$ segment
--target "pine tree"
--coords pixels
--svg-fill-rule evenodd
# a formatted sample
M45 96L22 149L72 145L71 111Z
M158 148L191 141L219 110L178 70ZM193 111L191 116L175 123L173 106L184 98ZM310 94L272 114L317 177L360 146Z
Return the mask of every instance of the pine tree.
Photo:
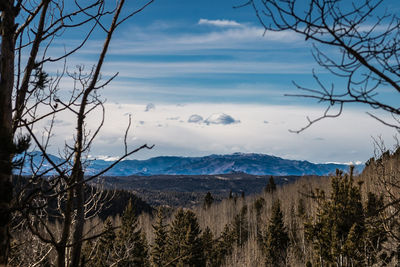
M247 205L244 205L240 211L235 217L232 224L233 229L232 230L236 243L238 246L242 246L248 239L249 231L249 225L247 217Z
M206 209L210 208L213 202L214 202L214 198L212 196L210 192L206 192L208 193L206 194L204 199L203 208Z
M364 240L365 252L365 266L371 266L378 263L379 261L383 261L381 265L389 263L385 259L389 258L383 250L383 245L388 239L387 233L379 216L384 207L383 196L377 197L373 192L369 192L367 197L367 201L365 211L365 222L366 228Z
M149 253L149 248L147 240L146 235L143 231L140 231L140 239L138 243L136 245L133 251L134 260L133 261L133 266L141 266L148 267L150 266Z
M276 186L273 176L270 176L268 183L265 188L265 192L268 193L272 193L276 191Z
M183 209L179 209L175 216L170 228L168 239L168 248L169 262L171 262L171 266L204 266L204 259L202 242L201 237L201 231L195 214L191 210L184 211Z
M322 265L327 264L334 264L339 266L356 265L361 264L363 251L363 236L365 231L364 212L361 199L360 187L353 185L353 173L351 168L350 175L343 175L342 171L337 171L337 175L331 178L331 185L332 191L329 199L326 197L323 191L317 191L318 207L317 217L315 222L306 221L305 226L306 237L313 243L317 263Z
M226 224L220 236L216 246L216 254L213 258L211 266L220 266L224 263L225 257L231 254L232 252L233 246L235 242L235 237L233 232L229 225L230 224Z
M284 227L283 216L280 206L280 202L278 200L273 203L272 210L272 215L268 225L267 230L265 234L264 245L263 249L264 249L266 257L266 262L267 266L285 266L286 260L287 251L289 244L289 238L285 225Z
M303 198L300 198L297 206L297 216L301 218L304 218L306 215L306 209L305 205L304 200Z
M216 257L215 248L215 243L213 239L213 235L209 227L207 226L203 233L201 237L203 248L204 258L206 267L207 266L212 266L213 259Z
M104 226L103 235L100 237L95 246L94 253L93 257L91 257L89 250L92 244L91 242L87 243L84 249L84 254L83 252L84 258L85 266L92 267L106 267L113 263L114 259L114 247L113 245L116 238L116 233L115 235L113 224L109 218L105 221Z
M164 216L162 208L159 208L158 210L156 222L153 226L154 234L155 236L154 243L152 246L151 253L151 257L153 266L164 266L167 262L166 248L167 242L167 236L168 234L167 229L167 225L164 224L165 217Z
M118 261L118 266L149 266L148 256L148 252L147 243L145 238L140 229L138 229L138 223L137 218L131 200L128 204L122 216L122 222L121 227L117 235L116 242L116 250Z
M256 199L253 205L254 205L254 208L256 211L256 213L257 218L258 220L261 214L262 208L264 207L265 203L265 199L261 197L260 197Z
M303 261L304 261L304 254L302 248L301 240L299 223L298 219L299 219L296 213L295 206L294 202L292 202L290 206L288 225L288 234L290 242L290 245L289 250L292 256L295 256L298 260Z

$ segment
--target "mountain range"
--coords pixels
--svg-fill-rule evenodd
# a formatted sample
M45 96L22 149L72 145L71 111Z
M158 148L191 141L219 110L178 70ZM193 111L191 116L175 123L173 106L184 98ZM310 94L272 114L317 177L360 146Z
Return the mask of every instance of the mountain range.
M235 153L226 155L212 155L200 157L159 156L145 160L123 160L106 173L107 176L120 176L139 175L143 176L156 175L209 175L235 173L244 173L254 175L272 175L276 176L295 175L326 175L334 173L338 169L346 170L350 167L345 164L337 164L333 163L319 164L304 161L284 159L279 157L264 154L246 153ZM113 161L97 159L93 159L88 162L86 169L86 175L92 175L97 173L113 163ZM34 152L32 163L38 164L41 159L41 153ZM25 164L23 171L24 174L30 174L30 162ZM51 159L58 164L62 162L61 158L51 155ZM44 169L49 168L50 164L45 160L43 163ZM356 165L358 171L362 171L363 165Z

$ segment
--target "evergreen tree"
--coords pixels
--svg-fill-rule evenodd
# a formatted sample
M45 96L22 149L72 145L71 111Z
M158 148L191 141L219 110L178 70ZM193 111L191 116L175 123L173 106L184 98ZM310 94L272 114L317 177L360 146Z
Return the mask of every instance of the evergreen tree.
M305 228L306 236L313 244L317 261L319 265L332 264L340 266L360 265L362 260L363 249L363 237L365 229L364 214L361 199L360 187L353 185L353 173L351 168L350 175L343 175L342 171L337 171L337 175L331 179L331 185L332 191L329 199L326 197L323 191L317 191L316 197L318 200L318 208L317 217L315 222L305 222Z
M300 230L298 218L295 208L295 204L292 202L290 206L288 225L287 225L290 244L289 250L291 254L301 261L304 261L304 253L301 245Z
M283 220L283 215L281 210L279 201L274 201L272 208L272 215L268 225L267 230L265 234L264 245L263 249L264 249L266 257L266 262L267 266L285 266L286 260L287 251L289 244L289 237L285 226Z
M265 192L268 193L272 193L276 191L276 186L273 176L270 176L268 183L265 188Z
M118 260L118 266L149 266L148 255L147 243L145 238L140 229L138 229L138 223L137 218L131 201L130 200L122 216L122 222L121 227L117 235L116 242L116 256Z
M214 198L212 196L210 192L206 192L208 193L206 194L204 199L203 208L206 209L210 208L213 202L214 202Z
M164 224L165 217L164 216L162 208L159 208L158 210L156 222L153 226L154 234L155 235L154 244L152 245L151 254L152 262L153 266L164 266L167 262L166 248L167 242L167 225Z
M209 227L207 226L203 233L201 237L203 248L204 258L205 262L205 266L212 266L212 263L215 256L216 258L215 247L215 243L213 239L213 235Z
M224 263L225 257L231 254L232 252L233 246L235 242L235 237L233 232L228 224L226 224L220 236L216 246L216 254L214 258L213 256L213 260L211 266L220 266Z
M232 230L236 243L238 246L242 246L248 239L249 231L249 225L247 217L247 205L244 205L240 211L235 217L232 224L233 228Z
M364 240L365 252L365 266L371 266L381 261L381 265L388 264L387 260L388 256L386 254L383 250L383 246L384 242L386 242L388 238L386 230L385 230L381 219L379 215L383 208L384 207L383 196L377 197L373 192L369 192L367 197L367 201L365 211L365 222L366 228Z
M258 220L261 214L262 208L264 207L265 203L265 199L261 197L260 197L256 199L254 203L254 208L256 211L256 215Z
M171 266L204 266L203 244L200 236L201 232L196 216L191 210L184 211L183 209L179 209L175 216L170 228L168 239L168 248L169 262L171 262Z
M99 238L96 244L94 250L94 254L92 258L90 254L91 250L92 242L87 243L83 250L83 261L85 266L92 267L106 267L113 263L114 259L114 247L113 245L116 238L113 225L109 218L105 221L104 226L103 235Z
M303 198L300 198L297 206L297 216L301 218L305 218L303 217L306 216L306 209L305 205L304 200Z
M133 266L140 266L149 267L150 265L149 248L147 240L146 235L143 231L140 231L140 239L138 243L136 245L133 251L134 260L133 261Z

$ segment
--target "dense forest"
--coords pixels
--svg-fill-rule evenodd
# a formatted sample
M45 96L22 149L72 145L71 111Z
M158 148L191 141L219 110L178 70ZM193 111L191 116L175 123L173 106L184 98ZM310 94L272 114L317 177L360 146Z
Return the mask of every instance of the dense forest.
M98 213L85 222L85 236L91 236L84 242L80 265L85 266L395 266L400 261L399 246L400 235L399 220L400 149L394 152L385 152L378 158L371 158L360 175L353 175L353 168L344 171L338 170L336 174L328 179L319 177L305 177L287 185L276 185L272 176L260 194L245 196L229 195L221 201L215 201L211 193L205 194L203 204L190 209L177 208L173 209L160 206L155 209L150 209L128 192L117 191L112 194L113 200L107 199L109 213ZM11 266L52 266L56 257L55 249L35 232L41 230L28 224L21 219L14 221L12 246L10 262ZM44 227L52 228L55 233L59 227L56 215L49 213L40 218L48 220Z

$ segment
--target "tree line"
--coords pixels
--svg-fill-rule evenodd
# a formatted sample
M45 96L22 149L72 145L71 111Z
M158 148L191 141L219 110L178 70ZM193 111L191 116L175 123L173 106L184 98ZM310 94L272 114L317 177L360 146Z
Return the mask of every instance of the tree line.
M398 238L399 209L391 195L393 191L387 192L378 178L385 172L392 179L400 177L398 150L392 153L386 153L379 158L370 160L362 174L355 176L351 167L348 172L339 171L329 178L319 177L306 177L292 184L277 186L272 176L260 195L227 198L219 202L214 201L210 192L204 195L204 204L192 209L179 208L174 210L161 206L152 213L137 213L138 206L130 199L120 215L112 215L103 220L97 217L87 222L86 229L91 229L90 236L98 236L84 241L79 264L83 266L350 266L391 266L399 263ZM31 235L28 228L20 228L13 235L10 263L16 266L29 266L39 262L43 266L52 266L55 262L57 252L46 249L46 243ZM57 221L47 226L57 228Z

